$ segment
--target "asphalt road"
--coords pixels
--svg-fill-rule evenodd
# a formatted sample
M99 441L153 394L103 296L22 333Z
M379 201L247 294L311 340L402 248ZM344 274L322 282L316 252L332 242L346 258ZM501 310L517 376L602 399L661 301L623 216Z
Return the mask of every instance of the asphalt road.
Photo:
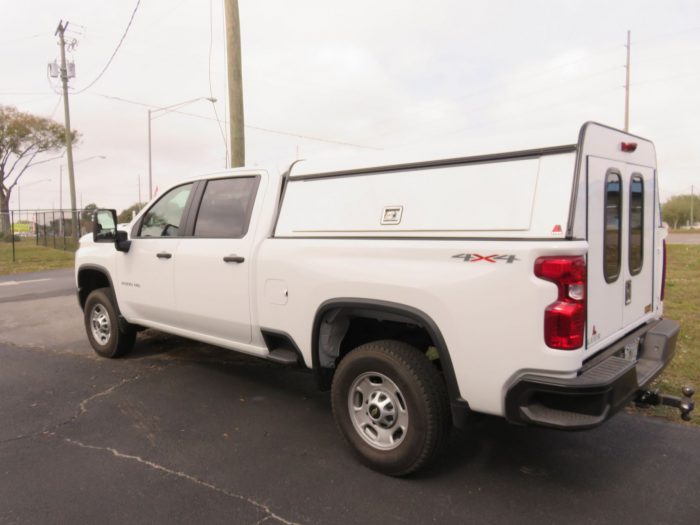
M668 238L668 242L671 244L700 244L700 234L696 233L669 233Z
M310 374L150 331L141 334L134 353L123 360L97 358L87 345L69 271L0 279L0 523L179 523L183 522L252 524L419 523L640 523L697 524L700 520L700 430L624 412L593 432L568 433L511 426L496 418L485 418L466 431L452 433L445 451L433 468L407 479L394 479L377 474L357 464L333 426L328 395L317 392ZM23 284L1 285L22 279Z

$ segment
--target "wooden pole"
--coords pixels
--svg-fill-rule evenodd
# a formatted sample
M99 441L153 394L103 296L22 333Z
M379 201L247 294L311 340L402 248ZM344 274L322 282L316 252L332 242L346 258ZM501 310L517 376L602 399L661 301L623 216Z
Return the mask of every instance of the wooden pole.
M224 0L226 29L227 70L228 74L229 118L231 163L231 167L239 167L245 165L244 110L243 105L242 72L240 33L240 20L237 0Z

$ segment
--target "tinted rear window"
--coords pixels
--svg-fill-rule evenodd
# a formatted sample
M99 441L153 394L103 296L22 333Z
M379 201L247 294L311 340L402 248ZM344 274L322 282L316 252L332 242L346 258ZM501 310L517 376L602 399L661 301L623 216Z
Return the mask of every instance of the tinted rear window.
M641 175L633 175L631 179L630 188L629 231L629 269L631 274L635 275L641 272L643 264L643 238L644 216L644 184Z
M242 238L247 232L250 218L260 177L238 177L240 178L220 179L208 181L204 192L196 221L194 233L194 237L219 238Z
M604 252L604 275L607 282L610 283L616 281L620 273L621 257L621 211L622 205L621 178L619 173L611 170L606 174L605 191Z

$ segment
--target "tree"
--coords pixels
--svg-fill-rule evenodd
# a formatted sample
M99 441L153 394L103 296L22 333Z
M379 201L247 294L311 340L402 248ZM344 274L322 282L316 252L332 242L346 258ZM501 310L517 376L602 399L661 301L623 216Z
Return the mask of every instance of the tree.
M81 220L85 222L91 222L93 217L94 212L100 207L94 203L88 203L83 209L81 215Z
M667 200L662 206L662 219L670 225L674 229L689 224L690 220L691 200L691 195L677 195ZM696 196L692 196L693 208L693 221L696 222L700 219L700 197Z
M119 214L117 219L118 223L126 223L130 222L135 213L137 213L142 209L145 204L143 203L135 203L129 207L125 209Z
M65 129L63 125L49 119L21 112L13 107L0 105L0 214L2 214L2 231L6 234L9 230L9 219L8 215L10 198L12 191L22 176L30 167L44 161L34 161L38 156L46 152L59 151L65 146ZM72 143L76 142L79 136L77 132L72 131Z

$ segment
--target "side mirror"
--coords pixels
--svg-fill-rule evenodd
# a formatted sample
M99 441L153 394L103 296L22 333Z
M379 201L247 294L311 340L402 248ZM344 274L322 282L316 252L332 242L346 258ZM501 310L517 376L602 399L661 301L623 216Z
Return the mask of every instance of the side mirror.
M128 238L128 233L122 230L117 230L116 234L115 243L115 247L117 251L128 253L130 248L131 242Z
M117 234L117 218L115 210L103 209L97 209L93 216L93 241L96 243L115 242Z
M116 211L112 209L97 209L93 216L93 241L97 243L114 243L116 251L128 252L130 248L131 242L128 238L127 232L121 230L117 230L117 218Z

